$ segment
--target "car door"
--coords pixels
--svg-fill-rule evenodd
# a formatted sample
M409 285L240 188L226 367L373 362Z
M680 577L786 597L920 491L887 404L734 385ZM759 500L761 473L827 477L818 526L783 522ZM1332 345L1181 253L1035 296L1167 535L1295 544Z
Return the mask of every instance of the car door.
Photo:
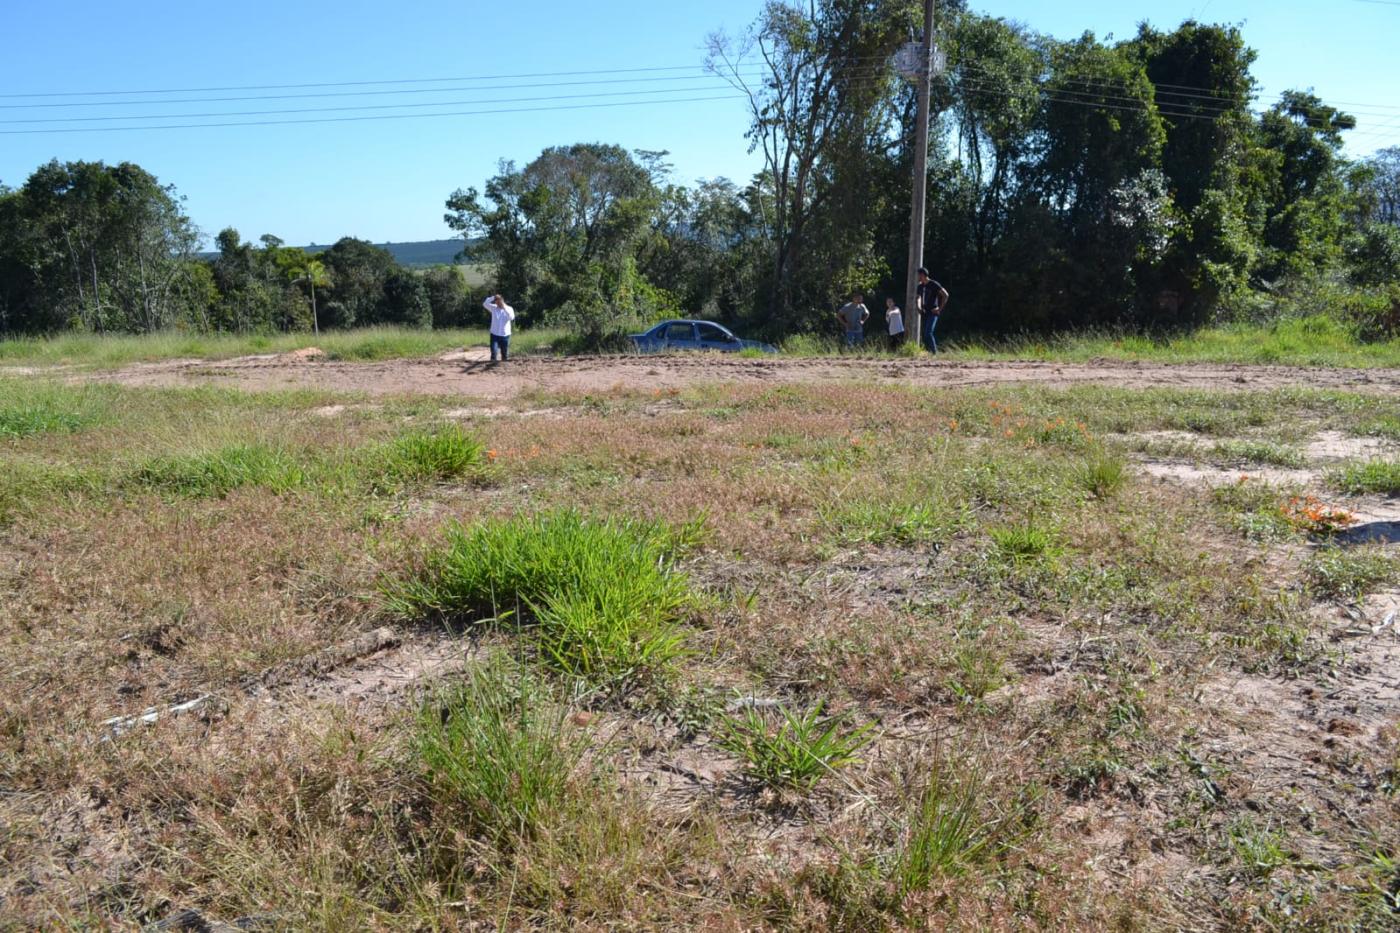
M706 350L733 351L738 349L741 345L736 337L724 329L716 325L707 323L698 323L696 326L698 333L699 348Z
M681 321L674 321L667 326L665 334L665 345L667 349L680 350L692 350L699 349L695 334L694 323Z

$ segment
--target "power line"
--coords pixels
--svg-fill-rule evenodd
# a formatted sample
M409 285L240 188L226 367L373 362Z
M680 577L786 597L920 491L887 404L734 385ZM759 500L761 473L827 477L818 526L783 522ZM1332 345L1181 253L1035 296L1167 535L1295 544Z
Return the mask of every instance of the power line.
M223 117L345 112L354 111L408 109L489 104L533 102L647 95L685 93L701 90L695 88L669 87L660 89L586 93L582 94L406 103L333 107L288 108L283 109L135 115L47 118L0 119L0 125L35 124L171 119L197 119Z
M705 65L684 65L621 69L613 68L589 70L455 77L375 80L210 87L137 90L117 90L16 93L0 94L0 98L71 97L78 96L116 96L140 94L203 93L254 90L300 89L312 88L435 83L446 83L487 80L509 80L531 78L610 74L648 73L702 69Z
M390 114L350 117L336 117L267 121L237 121L213 123L173 124L142 126L51 128L24 130L0 130L0 135L27 135L84 132L116 132L138 130L166 130L229 127L338 123L478 115L526 113L591 109L644 105L686 103L739 99L738 93L713 96L569 105L553 107L518 108L460 111L430 114Z
M437 94L461 91L485 91L623 84L633 84L674 81L716 80L716 76L708 75L592 80L569 82L548 82L470 87L422 88L372 91L356 91L221 97L172 98L145 100L11 104L0 104L0 109L42 109L161 105L183 103L204 103L329 98L363 97L420 94Z

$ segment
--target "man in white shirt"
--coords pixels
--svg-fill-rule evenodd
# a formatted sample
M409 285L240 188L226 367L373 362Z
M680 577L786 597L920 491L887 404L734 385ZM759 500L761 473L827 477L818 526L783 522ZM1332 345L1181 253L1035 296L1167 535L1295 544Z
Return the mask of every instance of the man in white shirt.
M487 298L483 306L491 314L490 335L490 357L492 362L496 362L498 347L501 362L506 362L512 323L515 317L515 312L499 293Z

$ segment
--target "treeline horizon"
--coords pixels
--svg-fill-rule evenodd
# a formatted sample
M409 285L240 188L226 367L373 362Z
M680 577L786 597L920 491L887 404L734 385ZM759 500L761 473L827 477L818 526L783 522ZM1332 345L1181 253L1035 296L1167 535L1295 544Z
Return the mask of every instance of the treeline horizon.
M620 333L665 316L707 316L771 339L829 329L832 309L853 291L903 298L916 97L888 64L917 22L921 5L905 0L819 0L815 5L769 2L746 33L708 37L710 68L747 94L752 114L746 143L763 156L763 169L744 183L719 178L676 184L664 153L598 142L553 146L520 168L505 162L497 175L448 196L446 223L463 238L464 256L490 270L486 287L472 289L452 266L413 272L367 241L346 238L313 255L267 235L256 246L228 228L216 236L217 256L196 256L200 238L174 189L130 163L49 162L17 189L0 188L0 332L203 330L254 331L389 324L427 327L475 324L480 295L500 290L517 306L523 323L565 326L585 345L606 346ZM949 64L932 93L925 262L952 293L951 328L985 335L1109 328L1150 333L1225 320L1264 321L1325 312L1366 340L1400 333L1400 146L1348 160L1342 146L1356 119L1303 90L1289 90L1260 115L1252 112L1254 55L1237 27L1187 21L1168 33L1144 24L1133 38L1108 44L1091 35L1066 42L956 5L945 8L939 34ZM732 65L763 62L760 79Z

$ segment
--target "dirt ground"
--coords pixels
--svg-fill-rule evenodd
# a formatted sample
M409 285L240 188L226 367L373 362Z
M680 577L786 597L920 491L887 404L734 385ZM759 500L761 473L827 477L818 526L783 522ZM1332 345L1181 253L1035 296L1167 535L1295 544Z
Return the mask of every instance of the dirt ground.
M864 358L741 358L712 354L689 356L585 356L565 358L521 358L502 365L491 365L483 348L426 359L365 363L328 361L306 352L245 357L224 361L178 360L139 364L108 372L76 375L72 378L139 386L176 386L212 384L248 390L308 388L379 395L416 394L510 397L530 391L589 392L616 388L677 389L701 383L806 383L872 379L935 387L958 387L1032 383L1055 387L1086 384L1133 388L1228 389L1264 390L1292 386L1400 395L1400 369L1357 370L1223 364L1173 364L1103 361L1072 363L1021 361L880 360Z
M738 762L704 733L614 707L574 714L617 754L617 773L659 811L723 821L727 858L795 879L818 863L831 838L863 839L883 815L870 792L902 762L954 738L968 745L1017 743L1009 759L1049 760L1063 751L1045 736L1093 720L1098 697L1112 697L1125 670L1154 685L1136 701L1176 748L1140 737L1120 770L1045 805L1069 887L1082 883L1129 904L1136 891L1152 897L1124 928L1223 929L1247 917L1263 928L1315 895L1353 894L1356 851L1391 852L1392 831L1374 829L1391 810L1393 772L1400 707L1400 591L1391 579L1363 599L1304 601L1328 660L1281 669L1217 660L1198 669L1151 645L1151 618L1093 620L1038 607L1020 613L1019 640L1006 649L1007 682L970 705L948 701L933 675L876 691L880 661L865 673L858 652L827 672L822 646L907 619L912 599L934 593L951 564L934 549L851 546L820 560L751 562L729 553L686 567L712 590L772 594L750 616L737 609L714 624L730 647L772 639L773 688L800 690L817 673L839 671L882 733L850 780L804 809L760 808L738 777ZM670 398L615 417L632 430L604 436L605 422L560 400L530 396L714 385L827 384L821 391L845 404L846 383L951 387L1034 385L1260 391L1303 387L1400 396L1400 370L1356 370L1210 364L988 362L704 357L526 358L496 367L477 349L429 359L368 363L333 362L309 353L141 364L106 372L56 371L70 381L158 387L213 385L246 390L310 389L375 396L452 395L437 415L452 420L484 420L504 455L545 445L571 421L589 420L560 445L670 445L653 481L680 482L689 452L700 449L712 426ZM377 628L250 676L200 686L196 700L178 704L169 684L146 684L130 698L100 697L108 710L123 709L93 741L109 758L146 743L181 742L182 766L217 770L252 747L296 749L296 736L391 733L428 686L460 672L489 649L436 628ZM1302 460L1294 466L1220 465L1191 447L1209 439L1179 430L1127 430L1114 443L1157 442L1127 459L1143 499L1167 504L1203 490L1257 481L1325 496L1347 507L1357 524L1334 538L1335 545L1400 546L1400 498L1379 495L1340 497L1325 483L1328 469L1352 460L1397 456L1397 440L1316 429L1299 443ZM75 780L65 794L13 793L7 804L32 822L34 856L15 858L12 885L0 869L0 918L8 896L58 900L83 887L105 891L150 886L140 849L156 831L117 819L106 795ZM1239 576L1291 588L1311 550L1299 543L1248 548L1234 540L1213 543L1218 561L1237 559ZM179 919L184 897L212 915L246 912L250 898L201 903L176 885L166 902L146 893L148 915ZM346 412L392 410L394 402L316 402L305 420L330 432ZM1287 855L1250 873L1230 847L1286 839ZM817 421L781 422L782 414L755 410L753 436L799 434ZM889 635L868 647L892 665L905 646ZM636 426L656 420L664 428L639 439ZM533 503L532 477L512 494ZM455 499L417 506L450 514ZM753 695L728 702L727 713L750 701L777 702ZM1380 881L1394 898L1400 876L1392 872ZM610 454L619 461L642 462L631 448ZM21 579L19 556L0 582ZM1153 904L1173 904L1171 916L1152 917ZM304 909L286 903L284 921ZM854 420L831 433L845 438ZM516 406L491 404L523 396Z

